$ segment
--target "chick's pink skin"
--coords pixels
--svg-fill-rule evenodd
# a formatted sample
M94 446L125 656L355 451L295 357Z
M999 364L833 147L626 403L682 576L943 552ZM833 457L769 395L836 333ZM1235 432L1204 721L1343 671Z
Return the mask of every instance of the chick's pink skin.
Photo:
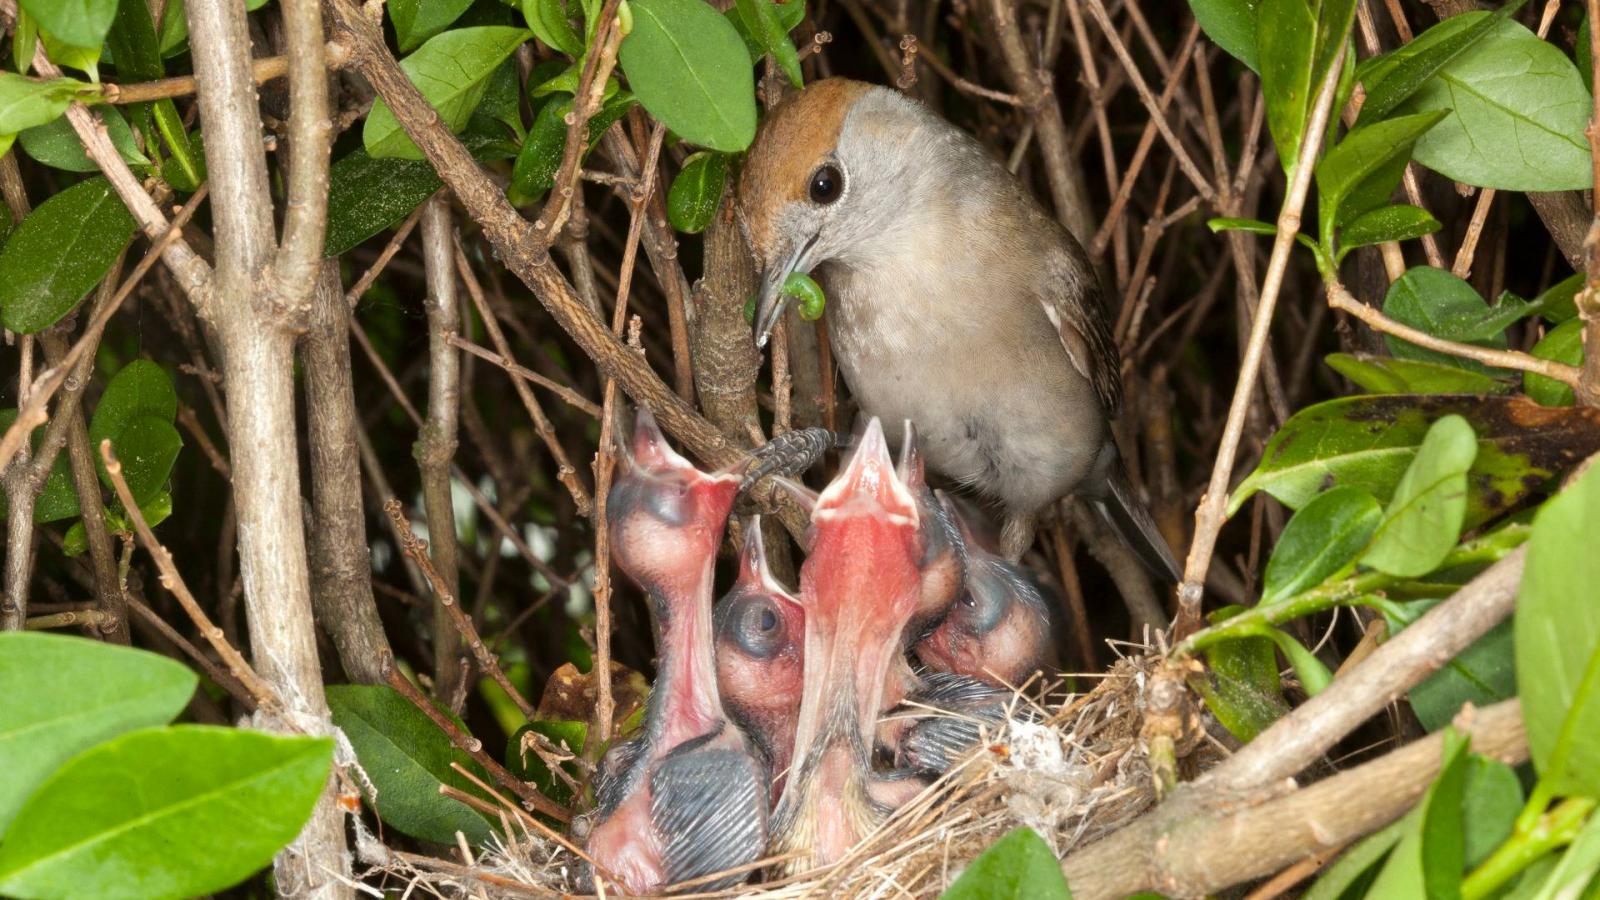
M657 681L643 731L646 744L642 755L633 763L633 790L594 830L586 843L589 854L631 893L649 893L665 884L661 842L652 825L648 772L655 761L686 741L722 729L709 746L725 745L744 749L743 734L725 724L712 650L711 606L715 558L739 481L735 475L703 473L670 448L648 412L640 411L627 468L608 498L608 521L615 564L647 593L659 624Z
M806 611L805 674L794 752L795 767L776 814L779 851L806 853L814 866L835 861L883 818L887 810L873 799L870 750L887 679L901 653L902 634L919 601L921 547L917 533L918 515L915 501L894 470L877 420L873 420L845 471L819 497L813 515L813 541L801 574L801 599Z

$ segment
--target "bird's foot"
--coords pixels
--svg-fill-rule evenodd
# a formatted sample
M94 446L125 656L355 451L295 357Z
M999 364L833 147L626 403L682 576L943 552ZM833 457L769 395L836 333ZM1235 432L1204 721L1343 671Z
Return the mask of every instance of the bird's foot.
M774 436L770 441L752 451L754 462L744 475L739 488L741 494L747 492L761 479L774 474L793 478L804 472L820 460L829 450L847 447L853 442L852 436L817 427L790 430Z

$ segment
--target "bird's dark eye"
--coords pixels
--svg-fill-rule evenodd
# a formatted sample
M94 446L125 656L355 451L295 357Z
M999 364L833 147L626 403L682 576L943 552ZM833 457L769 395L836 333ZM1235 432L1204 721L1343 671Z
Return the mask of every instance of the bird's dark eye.
M771 599L757 595L747 595L731 600L735 605L728 611L729 619L723 631L745 654L758 659L772 659L783 649L786 639L785 629Z
M770 609L763 609L761 613L759 626L762 631L769 631L776 627L777 623L777 618L774 612Z
M842 194L844 182L843 175L834 164L825 164L816 170L812 175L809 186L809 197L815 204L826 205L835 202Z

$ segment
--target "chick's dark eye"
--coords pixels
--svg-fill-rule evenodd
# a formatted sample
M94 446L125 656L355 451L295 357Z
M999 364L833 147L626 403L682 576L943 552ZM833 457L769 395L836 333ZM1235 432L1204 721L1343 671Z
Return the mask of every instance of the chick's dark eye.
M777 626L777 617L771 609L766 609L761 612L759 626L762 631L769 631Z
M809 195L811 200L817 204L826 205L835 202L842 193L844 181L842 174L838 168L831 164L827 164L814 171L809 186Z

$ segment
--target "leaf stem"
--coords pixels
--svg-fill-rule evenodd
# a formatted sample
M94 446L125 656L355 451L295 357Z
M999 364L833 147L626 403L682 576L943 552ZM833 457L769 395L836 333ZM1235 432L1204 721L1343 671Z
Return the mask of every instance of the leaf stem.
M1463 900L1481 900L1545 855L1571 843L1599 802L1594 799L1573 797L1564 801L1547 814L1540 816L1534 828L1524 830L1520 827L1476 869L1462 882L1461 893Z

